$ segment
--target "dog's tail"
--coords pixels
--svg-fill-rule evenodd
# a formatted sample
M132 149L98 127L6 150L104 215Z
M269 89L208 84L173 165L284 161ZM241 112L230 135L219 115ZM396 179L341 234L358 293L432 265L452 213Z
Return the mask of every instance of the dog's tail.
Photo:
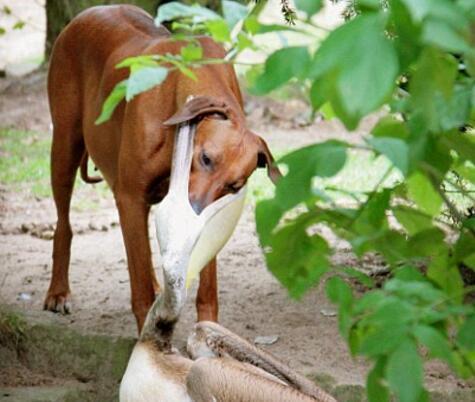
M84 182L92 184L100 182L103 180L101 177L96 176L90 177L88 174L88 154L87 150L85 150L81 160L80 167L80 171L81 177Z

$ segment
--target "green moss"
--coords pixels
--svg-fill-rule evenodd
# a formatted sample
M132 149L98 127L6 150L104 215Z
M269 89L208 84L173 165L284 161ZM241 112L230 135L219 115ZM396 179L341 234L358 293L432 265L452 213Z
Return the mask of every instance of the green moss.
M26 338L26 324L22 317L12 312L0 308L0 347L11 349L17 353L22 352Z

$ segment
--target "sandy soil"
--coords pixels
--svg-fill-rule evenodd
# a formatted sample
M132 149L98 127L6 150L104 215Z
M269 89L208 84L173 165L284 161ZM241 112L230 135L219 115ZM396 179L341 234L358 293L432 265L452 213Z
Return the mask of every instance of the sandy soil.
M275 335L279 337L276 343L266 348L298 370L306 374L328 373L342 384L363 384L367 365L362 361L352 359L338 334L337 319L331 312L335 309L326 301L321 286L311 291L299 302L289 300L286 292L267 270L257 240L252 206L248 204L232 239L219 256L220 318L222 324L250 339L260 336ZM101 209L83 212L72 211L72 219L75 236L73 240L70 278L73 295L73 314L66 316L57 316L57 322L81 331L136 336L136 327L130 308L130 293L125 255L116 211L111 197L101 200ZM2 185L0 192L0 301L20 309L36 311L39 317L53 314L40 311L50 277L52 244L50 240L55 219L52 199L35 199ZM304 107L296 101L285 105L249 100L247 107L251 126L265 137L273 148L286 149L329 138L341 138L358 142L361 132L347 134L337 122L322 122L300 127ZM0 93L0 125L35 130L48 135L50 124L44 86L44 73L30 78L21 85L15 82L3 84L7 89ZM443 365L432 362L428 367L427 381L432 389L448 390L467 385L455 379ZM188 329L196 319L194 305L195 285L191 292L176 335L176 344L182 347ZM93 188L88 188L90 197L98 197ZM338 258L347 259L352 257L342 251ZM156 261L156 241L152 238L152 244ZM371 121L366 121L362 127L367 128Z

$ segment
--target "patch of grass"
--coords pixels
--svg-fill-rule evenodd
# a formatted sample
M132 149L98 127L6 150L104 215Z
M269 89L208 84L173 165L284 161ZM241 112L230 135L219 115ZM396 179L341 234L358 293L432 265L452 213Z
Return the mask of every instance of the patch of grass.
M33 196L41 198L52 197L52 192L50 181L50 158L51 138L50 134L10 129L0 129L0 183L5 184L16 190L24 190ZM107 196L110 192L106 184L102 183L92 186L85 183L77 176L73 197L72 208L76 210L89 210L99 208L99 199Z
M49 160L51 140L44 135L33 132L8 129L0 129L0 183L20 187L29 188L33 194L42 197L49 196L51 192L49 181Z

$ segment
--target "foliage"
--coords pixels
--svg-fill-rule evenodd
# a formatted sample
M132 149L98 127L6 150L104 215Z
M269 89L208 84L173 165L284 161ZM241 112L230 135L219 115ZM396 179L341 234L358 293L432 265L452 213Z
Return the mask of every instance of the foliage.
M5 34L6 34L8 30L20 30L26 25L25 21L18 17L13 13L11 8L6 5L2 5L0 9L0 16L4 15L2 16L12 19L12 23L11 27L7 28L4 26L0 26L0 37Z
M475 179L475 135L471 127L475 122L475 3L471 0L384 0L361 0L352 2L351 18L333 31L321 43L314 30L313 16L320 10L321 1L295 0L295 10L285 10L286 19L298 25L262 25L257 18L265 2L261 0L252 9L237 5L239 20L171 2L159 9L158 22L173 18L178 38L187 41L181 55L165 56L176 58L174 66L190 73L202 63L219 61L202 59L190 34L205 31L228 49L228 58L220 62L233 62L241 50L255 47L255 37L266 32L289 30L302 32L314 39L311 46L283 47L270 55L250 88L255 94L265 94L289 82L300 84L307 92L314 110L330 110L350 129L355 129L363 117L386 106L387 111L360 147L343 142L329 141L291 152L278 161L288 170L276 187L274 196L259 203L256 209L257 229L269 269L296 299L318 283L324 275L330 276L326 283L328 298L339 306L339 326L352 354L367 356L374 364L366 380L369 401L384 402L393 394L402 402L417 402L429 400L423 385L423 361L419 352L422 345L429 357L444 360L461 378L475 375L475 307L464 303L464 296L474 288L464 288L459 269L463 265L475 270L475 218L472 212L461 209L447 189L452 189L472 205ZM362 296L357 296L345 278L353 277L370 286L371 282L355 269L333 266L330 262L332 247L318 229L323 225L331 229L335 235L349 242L359 258L370 252L379 254L391 270L393 276L379 289L371 289ZM383 155L388 161L388 168L381 170L376 185L364 194L345 189L351 200L334 196L340 189L324 184L344 169L349 153L355 147L374 156ZM388 180L396 171L400 180Z

